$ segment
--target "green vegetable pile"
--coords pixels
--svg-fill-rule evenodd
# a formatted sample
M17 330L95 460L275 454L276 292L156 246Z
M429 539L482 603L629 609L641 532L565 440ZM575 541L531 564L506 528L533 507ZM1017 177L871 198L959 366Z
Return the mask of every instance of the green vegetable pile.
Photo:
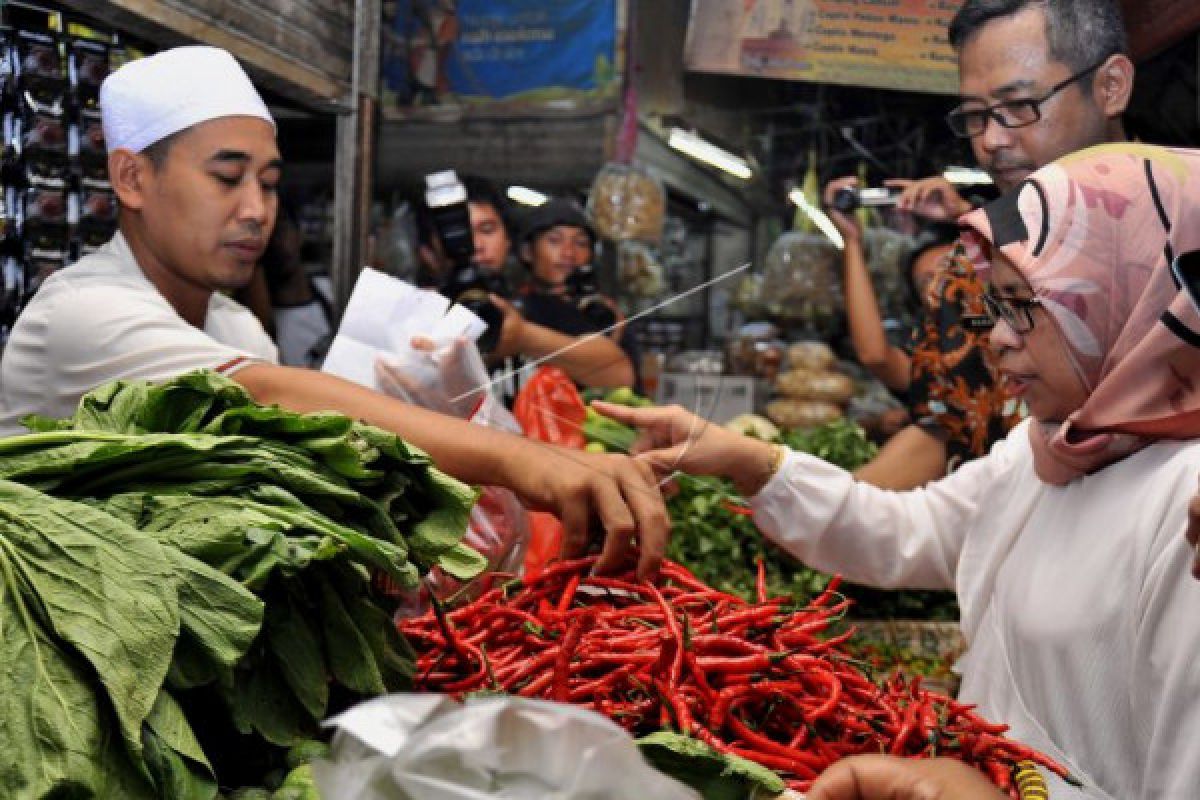
M17 799L45 797L206 800L233 786L271 786L275 800L318 797L300 757L285 751L317 735L319 720L365 697L407 688L413 657L391 624L389 605L372 590L371 572L383 573L409 589L434 565L463 580L480 572L485 561L461 542L475 492L433 468L427 456L390 434L332 413L302 415L255 405L238 385L212 373L193 373L160 385L117 381L84 397L73 419L27 419L32 433L0 440L0 721L0 796ZM266 797L261 788L240 790L236 797Z
M847 470L854 470L872 460L878 452L878 448L866 435L862 427L847 419L843 418L814 428L783 431L779 441L792 449L816 456Z

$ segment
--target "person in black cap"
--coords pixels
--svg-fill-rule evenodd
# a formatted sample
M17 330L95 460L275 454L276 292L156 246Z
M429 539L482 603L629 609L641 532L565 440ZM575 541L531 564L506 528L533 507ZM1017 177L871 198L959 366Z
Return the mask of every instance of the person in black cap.
M625 326L623 315L612 300L598 293L591 277L592 261L596 239L595 231L583 210L572 201L564 198L554 198L527 212L523 220L518 241L518 256L529 271L529 280L521 297L521 312L527 320L573 336L583 336L602 332L621 346L631 366L631 385L636 385L634 366L637 362L634 343Z
M634 372L616 343L605 338L577 341L576 334L530 320L502 296L493 296L492 301L505 315L496 347L488 355L488 365L493 371L496 389L510 406L521 378L518 368L521 363L546 363L563 369L574 381L585 387L612 388L632 385ZM490 180L465 174L461 179L466 190L475 264L486 273L503 274L511 249L510 209L503 195ZM429 213L423 207L418 214L418 230L421 241L421 257L426 285L439 285L450 268Z

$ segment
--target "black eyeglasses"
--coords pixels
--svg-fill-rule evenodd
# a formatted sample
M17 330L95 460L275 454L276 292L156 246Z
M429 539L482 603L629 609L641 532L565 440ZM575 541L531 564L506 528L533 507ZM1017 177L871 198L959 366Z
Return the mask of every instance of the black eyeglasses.
M1029 298L1000 296L986 290L982 295L986 313L993 325L998 320L1003 319L1012 329L1015 333L1023 335L1031 331L1034 326L1034 321L1031 309L1041 306L1040 300L1034 296Z
M972 138L983 134L989 120L993 120L1003 127L1011 129L1025 127L1038 122L1041 118L1041 105L1063 89L1098 69L1108 60L1108 55L1101 61L1069 77L1055 85L1039 98L1024 98L1005 101L981 108L964 108L960 106L947 114L945 119L953 133L960 138Z

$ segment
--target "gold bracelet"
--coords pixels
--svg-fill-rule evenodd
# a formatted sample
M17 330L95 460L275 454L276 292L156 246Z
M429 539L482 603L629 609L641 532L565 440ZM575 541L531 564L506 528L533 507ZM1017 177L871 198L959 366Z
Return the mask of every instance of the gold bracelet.
M771 444L771 458L768 469L766 483L778 473L782 466L786 457L787 450L783 445L777 444Z

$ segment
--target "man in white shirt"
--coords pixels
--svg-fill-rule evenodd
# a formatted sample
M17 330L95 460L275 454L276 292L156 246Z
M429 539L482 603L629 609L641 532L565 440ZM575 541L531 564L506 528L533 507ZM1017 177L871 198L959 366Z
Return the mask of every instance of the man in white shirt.
M651 469L626 457L600 457L547 446L426 411L320 372L278 366L275 348L251 313L219 293L247 283L274 226L282 165L269 112L242 69L227 52L211 47L182 47L129 63L109 76L100 91L111 181L120 202L119 233L99 252L49 279L16 323L0 365L0 431L18 433L17 421L27 413L68 415L82 394L101 383L120 378L164 379L193 369L214 368L241 384L256 401L300 412L335 410L394 432L429 452L440 468L467 482L506 486L531 506L558 512L567 527L570 550L583 550L593 518L607 531L602 566L613 569L625 558L635 534L641 542L640 571L649 573L662 557L669 522Z

